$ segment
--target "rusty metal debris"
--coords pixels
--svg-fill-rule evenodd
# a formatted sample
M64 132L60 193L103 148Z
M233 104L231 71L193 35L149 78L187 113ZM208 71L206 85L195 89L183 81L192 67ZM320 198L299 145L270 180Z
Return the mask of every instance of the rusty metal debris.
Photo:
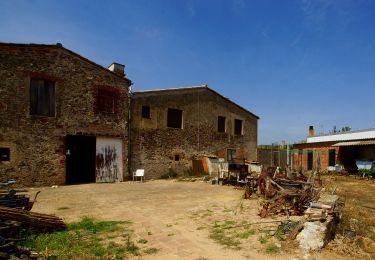
M17 190L13 189L10 188L10 186L16 183L13 179L4 183L0 183L0 206L4 206L5 207L21 209L29 211L31 210L33 206L36 201L38 195L39 195L40 191L39 191L34 195L34 199L32 200L27 196L23 194L17 194Z
M282 229L280 232L287 234L286 239L297 239L299 242L299 246L305 250L315 250L321 248L335 236L336 225L340 219L343 205L335 194L335 189L329 193L323 190L319 170L314 171L307 177L300 173L296 172L292 172L287 168L284 172L278 167L269 167L263 170L259 176L248 176L245 188L245 198L249 198L255 191L261 198L261 206L259 214L262 218L276 214L284 214L288 216L295 215L302 216L301 220L294 222L289 220L285 223L281 223L278 229Z
M245 188L245 198L249 198L255 191L264 198L264 202L259 214L262 217L278 213L284 213L288 215L301 215L305 210L305 206L309 203L317 200L319 197L321 189L321 184L319 172L314 172L308 177L298 173L293 173L288 169L284 172L278 167L269 167L262 170L261 174L257 177L252 176L248 176Z

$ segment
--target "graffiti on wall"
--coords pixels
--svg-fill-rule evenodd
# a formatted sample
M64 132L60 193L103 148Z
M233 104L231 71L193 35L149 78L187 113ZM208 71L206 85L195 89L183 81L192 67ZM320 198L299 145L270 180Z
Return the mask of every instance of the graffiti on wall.
M96 147L96 182L108 182L121 181L123 180L122 167L122 143L121 139L107 138L97 138Z

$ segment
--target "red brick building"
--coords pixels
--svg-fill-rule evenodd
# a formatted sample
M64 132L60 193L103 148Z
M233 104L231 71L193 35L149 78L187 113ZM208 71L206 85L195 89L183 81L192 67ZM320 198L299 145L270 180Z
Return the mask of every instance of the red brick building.
M357 171L356 161L358 160L375 161L375 128L363 130L355 131L341 132L332 134L320 135L315 136L312 128L310 127L309 137L307 137L306 143L294 144L293 165L295 169L311 170L316 167L320 163L320 169L325 170L329 166L333 166L337 164L342 164L347 171Z

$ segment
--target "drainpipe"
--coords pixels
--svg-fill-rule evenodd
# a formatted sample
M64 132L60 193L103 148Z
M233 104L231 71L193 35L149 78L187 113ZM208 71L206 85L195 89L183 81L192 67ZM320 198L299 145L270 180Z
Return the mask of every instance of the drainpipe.
M131 174L131 123L132 117L131 118L132 107L131 109L132 103L132 89L130 84L129 88L128 99L128 175L130 178Z

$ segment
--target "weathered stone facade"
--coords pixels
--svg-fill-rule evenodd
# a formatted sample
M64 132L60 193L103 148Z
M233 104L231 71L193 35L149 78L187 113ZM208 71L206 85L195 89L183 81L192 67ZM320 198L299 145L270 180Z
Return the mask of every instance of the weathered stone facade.
M235 150L234 161L256 160L257 136L257 122L259 118L206 86L197 87L136 92L132 94L131 109L131 167L133 171L138 168L144 168L146 178L156 178L166 173L171 169L178 173L182 174L192 166L192 159L207 155L227 159L228 149ZM182 110L182 128L175 128L167 126L168 108ZM218 116L225 117L225 132L218 132ZM242 121L240 134L234 134L234 123L235 119ZM142 117L142 106L150 109Z
M15 179L19 185L31 186L52 185L66 184L66 162L68 154L67 149L67 136L88 136L114 138L122 143L122 156L123 172L127 172L128 120L128 88L131 83L127 78L110 71L65 48L61 44L53 45L15 44L0 43L0 147L10 149L10 161L0 161L0 171L1 181L8 179ZM31 79L38 79L47 80L54 83L54 111L52 116L30 115L30 85ZM97 108L97 97L99 89L112 91L116 96L113 106L113 113L99 112Z

